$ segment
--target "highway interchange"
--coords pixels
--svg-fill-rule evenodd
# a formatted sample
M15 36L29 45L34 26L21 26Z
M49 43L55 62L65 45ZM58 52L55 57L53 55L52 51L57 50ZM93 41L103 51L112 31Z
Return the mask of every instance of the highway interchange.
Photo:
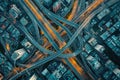
M113 1L115 0L106 1L108 0L96 0L86 8L85 9L85 4L81 4L85 2L85 0L75 0L72 12L71 12L70 16L67 17L69 18L64 18L53 13L44 7L41 3L42 0L33 0L35 1L29 0L19 0L20 5L22 6L29 16L30 17L35 28L35 32L37 36L37 40L35 40L33 36L29 33L26 27L21 25L20 23L16 22L17 23L12 25L14 25L23 32L29 41L44 55L44 54L48 56L46 57L45 57L30 65L22 71L18 73L16 73L12 78L11 76L10 80L14 80L26 73L48 62L57 58L57 57L61 58L66 61L66 63L73 71L80 80L83 80L84 76L84 74L83 76L84 71L81 66L83 66L78 64L79 62L76 61L76 56L81 53L81 52L83 48L82 46L84 42L82 38L82 30L88 26L91 20L94 16L100 12L106 7L108 7L120 0ZM41 46L39 43L40 38L39 33L39 28L40 28L47 39L46 44L48 44L44 48L42 44ZM75 39L77 39L80 43L80 45L78 49L74 51L73 51L68 47L70 47L73 42L74 44ZM57 30L53 27L47 19L46 16L51 20L57 25L59 29ZM85 63L86 67L88 71L86 71L94 76L93 79L97 79L95 75L90 70L87 66L85 61ZM65 35L66 35L69 37L69 41L67 42L61 37ZM74 33L70 31L67 27L69 27L69 26L75 29L76 30ZM52 50L50 50L47 48L52 46L54 49ZM106 2L107 6L104 6L104 2ZM59 31L60 31L63 30L63 31L60 35ZM26 65L28 64L24 64L22 65ZM79 1L79 5L78 3Z

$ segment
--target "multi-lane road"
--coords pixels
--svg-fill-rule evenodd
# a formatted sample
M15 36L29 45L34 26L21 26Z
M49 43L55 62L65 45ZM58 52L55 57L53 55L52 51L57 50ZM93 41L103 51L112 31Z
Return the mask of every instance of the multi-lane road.
M71 58L67 60L71 61L70 62L74 67L77 71L76 70L76 74L78 70L80 73L81 68L80 67L75 61L73 58ZM71 51L67 49L68 52L72 52ZM63 46L60 46L61 49L64 45L61 45ZM50 33L55 34L53 32ZM31 6L29 3L28 4ZM66 44L65 41L64 43ZM38 16L37 14L36 16ZM54 39L56 39L55 37ZM62 44L61 42L60 44ZM26 1L26 3L27 3L27 2ZM44 19L45 19L45 18L44 17ZM77 67L77 68L76 69L76 67ZM79 76L78 75L78 77L79 77Z
M37 25L41 26L42 23L45 26L39 27L43 30L44 34L47 33L46 36L51 43L51 44L56 50L56 52L49 51L45 49L41 46L36 46L38 49L44 53L48 53L51 55L47 57L42 59L43 60L40 60L31 65L27 68L19 73L18 73L9 80L13 80L22 75L26 73L26 71L28 71L36 68L48 62L49 61L50 61L56 58L57 57L64 57L65 59L68 55L72 55L71 54L62 54L64 51L69 52L73 53L71 52L73 51L68 50L69 47L74 41L78 36L83 29L84 28L87 26L88 26L88 24L92 18L102 10L105 8L100 6L104 0L97 0L92 4L80 15L78 19L75 20L75 22L82 22L80 26L79 27L77 23L70 22L72 21L68 21L66 19L60 18L65 21L65 24L68 24L75 27L76 28L77 28L76 32L72 35L70 39L67 43L65 42L63 41L65 40L60 39L60 35L57 32L53 31L53 28L52 27L48 22L45 17L42 16L44 16L33 3L34 2L27 0L23 0L25 1L20 1L21 5L23 5L25 7L24 5L28 5L27 6L25 6L29 8L29 12L31 12L30 15L34 15L33 16L35 19ZM22 26L17 24L15 25L19 27L19 29L23 31L27 37L33 44L38 45L39 43L34 40L33 39L33 38L25 28L24 26L20 27ZM69 58L68 60L72 65L75 70L76 68L76 72L77 70L80 75L81 75L83 71L82 70L82 69L75 60L74 58ZM45 11L47 12L45 13L49 15L49 16L53 15L53 13ZM70 20L74 17L72 17L73 13L75 13L75 11L74 11L70 14L72 14L68 20L70 19ZM56 45L56 43L53 43L55 39L60 44ZM109 6L113 4L114 3L110 3L115 0L112 0L109 4L110 4ZM60 20L57 18L58 16L54 14L56 16L53 18ZM71 56L70 57L76 56L75 54ZM27 8L23 8L26 9L28 12L28 9ZM80 53L78 50L77 53ZM77 27L74 26L76 25ZM85 20L84 18L85 16ZM83 21L82 19L83 17ZM46 27L46 31L45 29ZM59 35L59 37L57 36ZM66 57L64 56L66 55ZM49 34L51 35L48 35ZM67 50L69 51L66 51Z

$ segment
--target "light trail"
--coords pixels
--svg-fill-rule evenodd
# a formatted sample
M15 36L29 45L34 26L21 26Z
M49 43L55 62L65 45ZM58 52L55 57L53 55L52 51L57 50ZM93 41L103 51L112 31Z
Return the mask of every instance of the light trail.
M75 21L76 22L81 22L94 10L102 3L105 1L103 0L95 0L83 13L79 16L78 17Z
M78 4L79 0L75 0L74 4L73 5L72 11L68 17L67 20L70 20L68 21L72 20L75 15L77 11Z

